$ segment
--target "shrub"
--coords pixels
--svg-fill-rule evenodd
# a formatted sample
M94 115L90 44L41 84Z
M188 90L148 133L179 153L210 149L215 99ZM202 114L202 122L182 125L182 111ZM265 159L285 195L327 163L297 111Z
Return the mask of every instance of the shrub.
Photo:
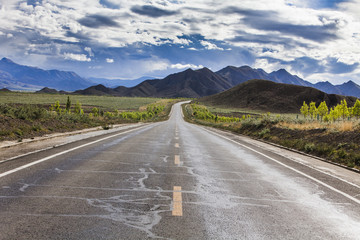
M267 136L270 132L270 129L269 128L265 128L260 132L258 134L260 138L263 138L266 134Z
M94 117L98 117L99 115L99 109L95 107L94 107L91 112Z
M304 147L304 151L307 153L313 152L315 148L315 144L313 143L306 143Z
M339 158L344 159L346 158L348 154L347 153L344 149L340 149L342 150L337 151L337 154Z

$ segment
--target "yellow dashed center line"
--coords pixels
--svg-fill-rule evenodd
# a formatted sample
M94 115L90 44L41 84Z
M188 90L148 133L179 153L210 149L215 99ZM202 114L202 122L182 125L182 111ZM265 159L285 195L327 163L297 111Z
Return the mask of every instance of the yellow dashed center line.
M179 146L180 148L179 143L175 143L175 148L179 148Z
M174 186L173 189L173 205L172 216L181 216L183 215L182 206L182 199L181 186Z
M180 165L180 156L179 155L175 155L174 162L176 165Z

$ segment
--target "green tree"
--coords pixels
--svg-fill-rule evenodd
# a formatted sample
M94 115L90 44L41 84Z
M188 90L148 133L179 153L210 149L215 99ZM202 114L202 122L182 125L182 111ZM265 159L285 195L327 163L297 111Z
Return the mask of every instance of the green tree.
M301 114L304 116L305 119L309 113L309 107L304 100L302 107L300 109Z
M51 105L49 110L52 111L54 111L58 113L59 114L61 114L61 110L59 101L56 101L55 103Z
M343 119L343 120L349 116L349 114L350 114L348 109L346 100L344 99L345 100L341 100L340 106L339 104L337 107L339 106L339 111L340 117L344 118Z
M82 111L81 105L82 104L78 102L80 101L77 101L74 108L74 112L77 114L81 114L81 109Z
M325 122L329 122L331 119L331 118L330 114L326 114L323 118L322 120Z
M329 112L330 118L332 121L336 121L340 116L339 106L341 105L337 105L337 106L330 109L330 114Z
M322 102L321 102L317 110L319 115L321 118L322 120L323 118L323 117L327 115L328 111L328 109L327 105L325 101L324 101Z
M67 99L66 108L66 112L70 113L71 103L70 97L68 95Z
M314 118L315 117L317 113L317 109L315 103L316 102L311 102L309 108L309 113L311 117L312 118Z
M357 118L359 118L360 116L360 103L359 99L357 99L352 109L352 115Z
M94 107L92 110L92 113L94 117L98 117L99 116L99 112L98 108Z

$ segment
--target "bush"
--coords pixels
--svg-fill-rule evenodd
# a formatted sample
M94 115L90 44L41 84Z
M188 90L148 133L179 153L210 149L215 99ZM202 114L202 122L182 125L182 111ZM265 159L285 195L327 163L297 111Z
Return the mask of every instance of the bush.
M325 143L320 143L316 145L314 151L315 152L319 155L322 156L326 157L329 156L332 150L332 147Z
M270 129L269 128L265 128L260 132L258 134L260 138L262 138L266 135L269 135L270 131Z
M354 154L350 156L356 166L360 166L360 154Z
M304 147L304 151L307 153L313 152L315 148L315 144L311 143L306 143Z
M23 120L36 120L46 118L48 114L47 115L48 112L44 109L35 105L27 105L19 106L3 105L4 104L0 105L0 113L4 115Z
M337 154L339 158L344 159L346 158L348 154L347 153L345 150L341 149L342 150L337 151Z

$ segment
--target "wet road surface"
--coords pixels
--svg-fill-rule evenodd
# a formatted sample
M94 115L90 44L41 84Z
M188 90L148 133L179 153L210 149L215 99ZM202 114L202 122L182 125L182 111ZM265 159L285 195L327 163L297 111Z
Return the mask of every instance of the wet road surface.
M114 133L103 135L25 156L0 164L0 239L146 239L150 238L171 239L360 239L360 199L359 174L349 172L349 181L293 160L269 149L252 144L252 140L187 123L182 119L180 105L176 104L169 121L137 126ZM339 167L328 165L335 171Z

